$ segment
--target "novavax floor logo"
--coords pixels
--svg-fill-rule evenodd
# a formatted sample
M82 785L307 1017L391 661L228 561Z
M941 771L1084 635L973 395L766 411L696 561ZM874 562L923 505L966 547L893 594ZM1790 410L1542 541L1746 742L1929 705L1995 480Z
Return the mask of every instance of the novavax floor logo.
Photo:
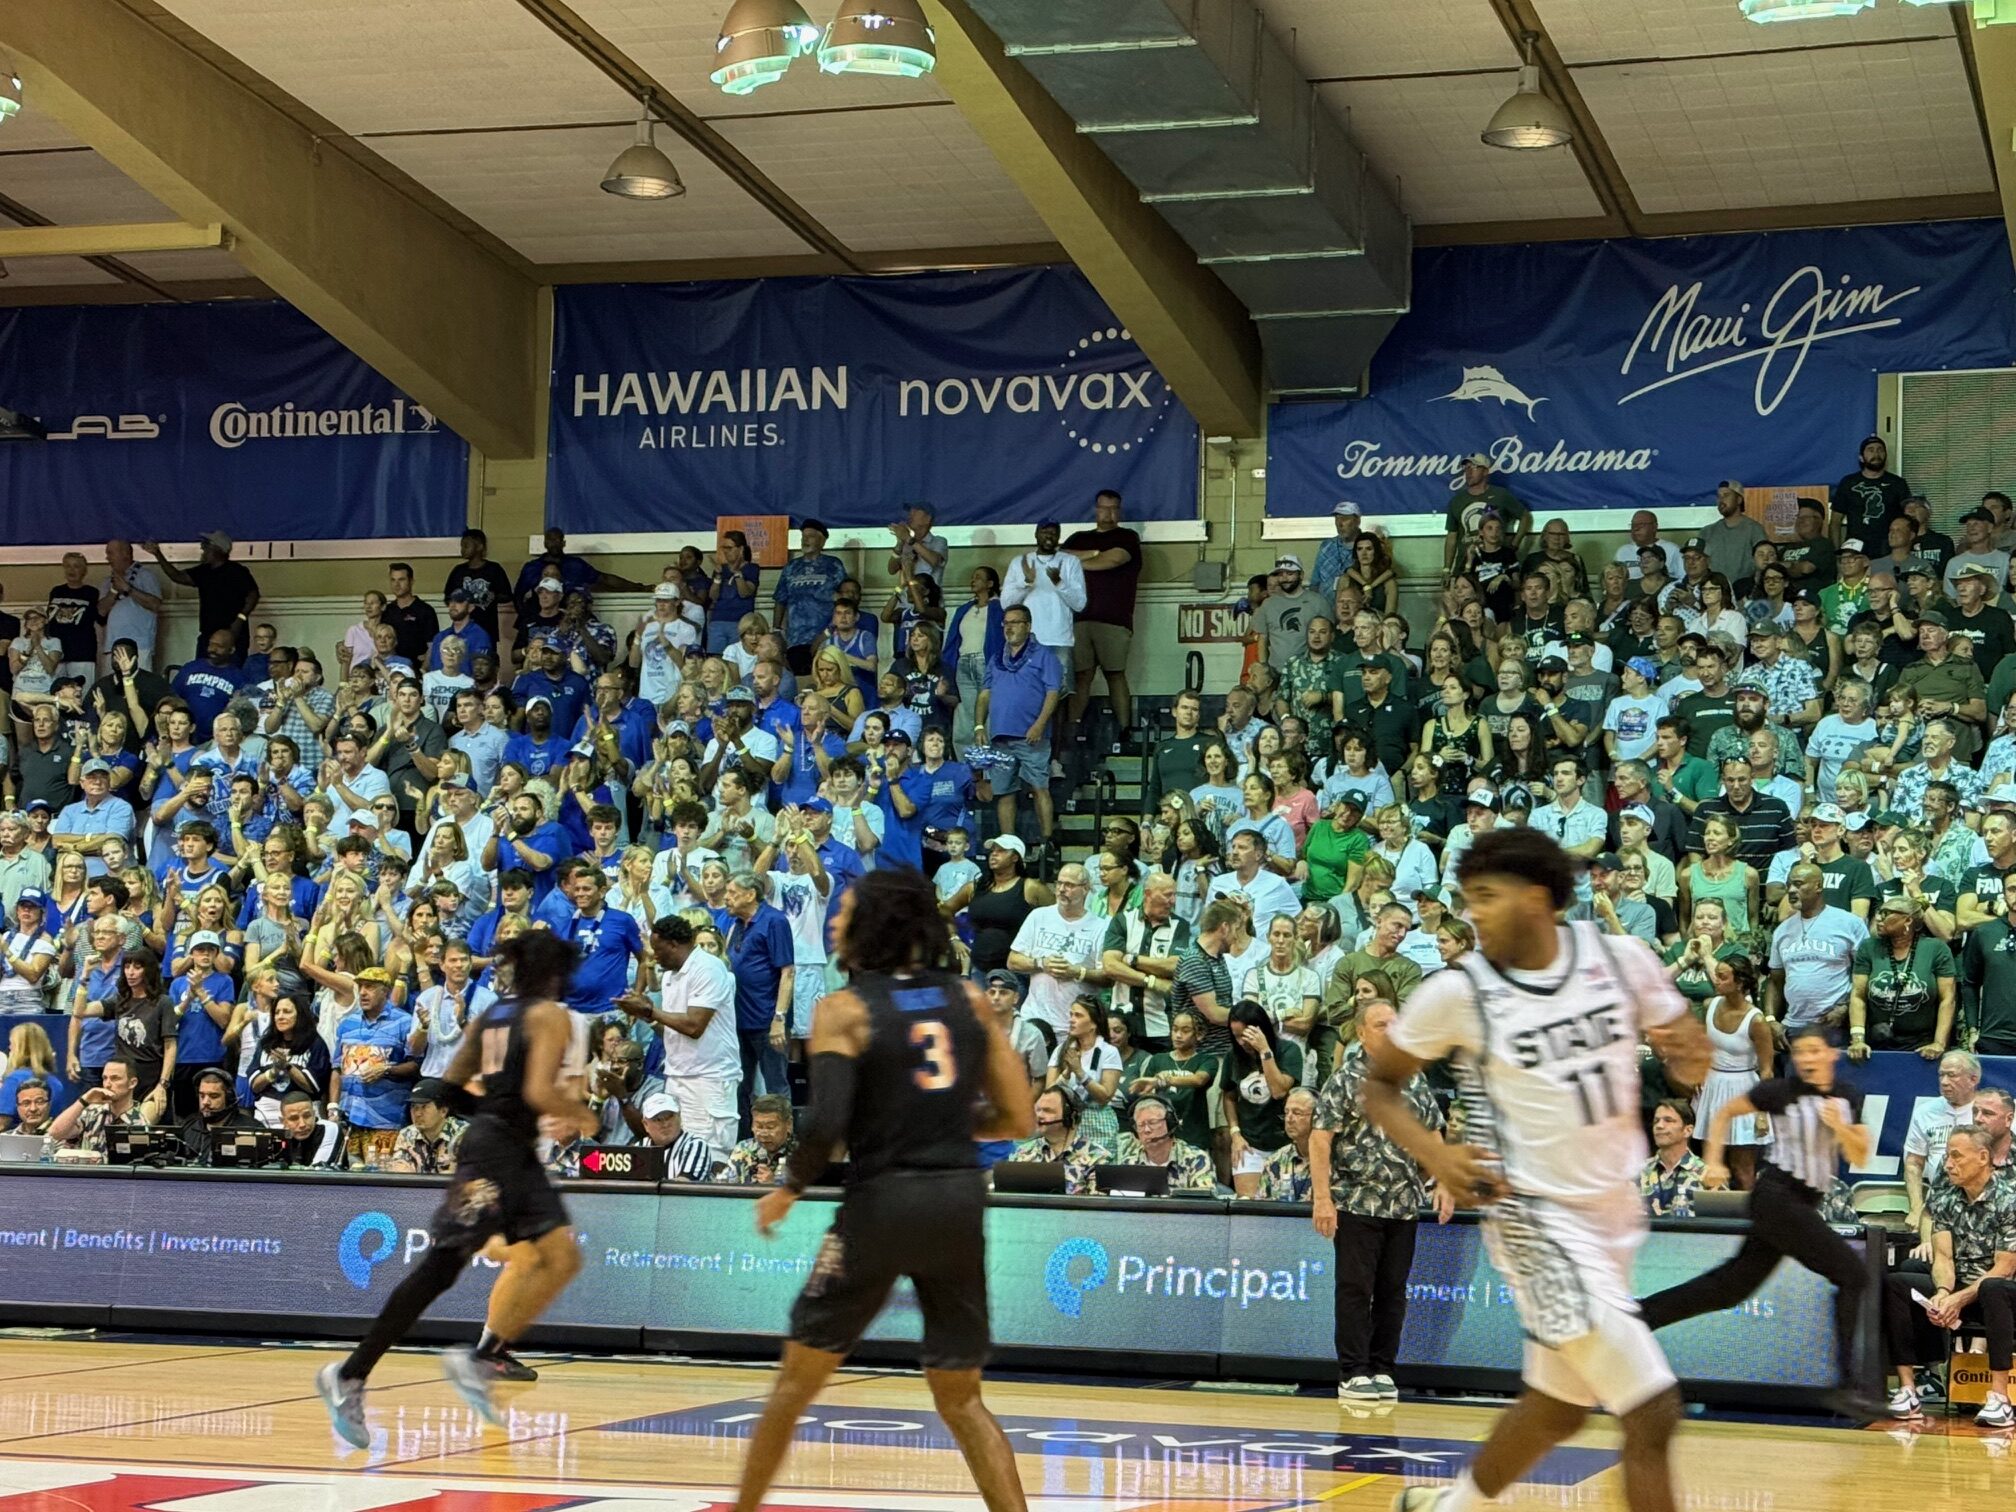
M383 1212L369 1211L356 1216L345 1228L338 1240L337 1255L339 1267L346 1280L359 1290L369 1290L374 1268L392 1255L398 1243L399 1231L393 1219Z
M1108 1252L1102 1244L1089 1238L1072 1238L1061 1242L1051 1253L1045 1266L1045 1288L1049 1301L1060 1314L1075 1319L1082 1316L1085 1294L1100 1287L1108 1278L1110 1266Z

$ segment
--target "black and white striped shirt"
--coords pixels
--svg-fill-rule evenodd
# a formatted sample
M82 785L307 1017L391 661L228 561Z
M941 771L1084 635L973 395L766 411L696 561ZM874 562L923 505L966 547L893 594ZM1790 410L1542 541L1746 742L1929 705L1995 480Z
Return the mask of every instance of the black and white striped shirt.
M1766 1161L1820 1197L1830 1189L1843 1155L1838 1138L1821 1120L1821 1109L1829 1099L1841 1099L1849 1109L1848 1123L1860 1123L1864 1098L1860 1089L1838 1075L1825 1092L1796 1077L1779 1077L1758 1082L1745 1094L1755 1109L1769 1116L1774 1139L1765 1152Z

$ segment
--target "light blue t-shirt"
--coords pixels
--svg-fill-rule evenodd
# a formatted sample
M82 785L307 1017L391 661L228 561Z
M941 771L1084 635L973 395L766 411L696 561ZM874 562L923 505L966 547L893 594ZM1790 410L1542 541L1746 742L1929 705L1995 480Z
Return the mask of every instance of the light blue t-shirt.
M1819 1019L1849 997L1855 948L1870 935L1866 924L1851 912L1828 904L1810 919L1796 913L1774 931L1769 958L1769 969L1785 972L1785 1022L1788 1028Z
M1806 744L1807 755L1818 762L1816 790L1820 802L1833 802L1835 784L1845 762L1855 758L1877 740L1877 725L1873 719L1866 717L1858 724L1850 724L1831 712L1816 724Z

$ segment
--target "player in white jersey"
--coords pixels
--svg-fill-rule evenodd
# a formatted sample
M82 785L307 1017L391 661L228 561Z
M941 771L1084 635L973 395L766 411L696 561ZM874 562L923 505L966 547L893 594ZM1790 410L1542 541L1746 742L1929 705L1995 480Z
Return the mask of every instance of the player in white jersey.
M1630 1263L1647 1230L1635 1183L1646 1153L1639 1117L1638 1045L1648 1037L1680 1084L1697 1085L1709 1062L1706 1035L1649 951L1637 940L1556 922L1573 895L1573 861L1549 836L1522 826L1482 834L1460 860L1457 875L1480 948L1419 986L1383 1046L1373 1050L1363 1093L1365 1111L1446 1190L1488 1207L1482 1230L1494 1264L1511 1286L1525 1332L1524 1391L1453 1488L1409 1487L1394 1503L1403 1512L1471 1512L1498 1497L1600 1405L1621 1420L1626 1501L1633 1512L1673 1512L1668 1445L1683 1410L1674 1374L1632 1300ZM1412 1115L1401 1091L1426 1063L1453 1057L1465 1116L1465 1145L1446 1145Z

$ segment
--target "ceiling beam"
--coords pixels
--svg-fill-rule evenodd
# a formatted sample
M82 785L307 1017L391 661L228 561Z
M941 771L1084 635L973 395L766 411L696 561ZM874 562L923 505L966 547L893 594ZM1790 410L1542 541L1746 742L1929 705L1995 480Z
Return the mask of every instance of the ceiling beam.
M234 255L253 274L485 453L500 458L532 456L544 363L536 344L536 290L532 284L341 153L325 150L311 133L152 28L114 0L36 0L36 4L0 6L0 40L37 104L186 222L228 226Z
M2001 214L2001 200L1994 194L1981 193L1761 208L1647 213L1640 215L1641 237L1662 237L1825 228L1990 217ZM1624 234L1603 217L1510 222L1498 221L1416 226L1416 245L1428 247L1613 239Z
M1195 253L1052 99L963 0L923 0L937 35L938 62L935 76L1056 237L1206 432L1248 438L1262 435L1264 407L1259 338L1247 311L1216 276L1198 264Z
M31 227L0 231L0 260L53 256L99 256L147 252L218 248L226 245L226 233L221 225L194 226L178 222Z
M2011 137L2016 131L2016 27L1998 26L1974 29L1963 17L1954 17L1962 50L1968 62L1970 82L1974 85L1984 141L1998 187L1997 208L1986 213L2001 213L2016 255L2016 138Z

